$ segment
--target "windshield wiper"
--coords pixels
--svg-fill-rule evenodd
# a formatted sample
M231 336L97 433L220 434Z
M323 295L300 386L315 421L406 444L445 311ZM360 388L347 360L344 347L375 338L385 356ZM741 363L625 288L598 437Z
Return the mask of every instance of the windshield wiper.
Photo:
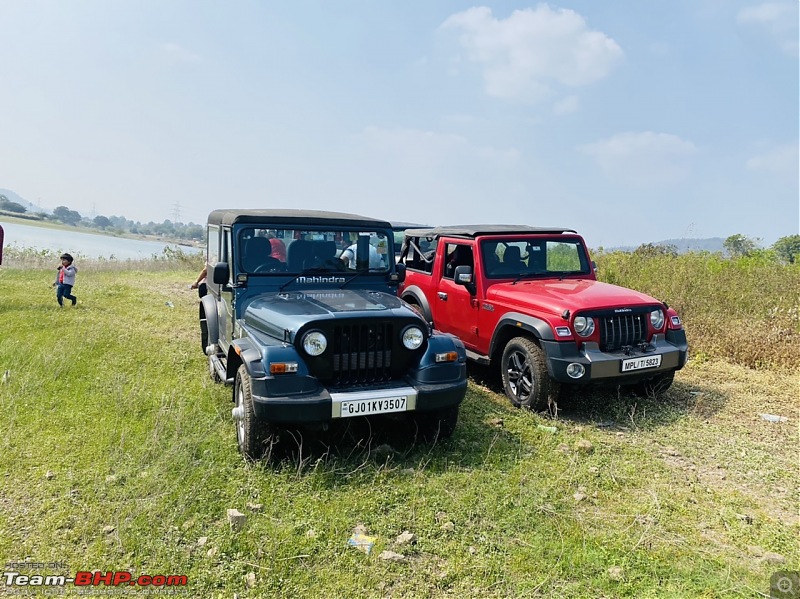
M338 289L342 289L352 281L357 278L361 276L364 272L356 272L342 284Z
M538 276L544 274L551 274L549 273L529 272L527 273L522 273L517 276L517 278L510 284L514 285L521 280L528 277L534 276Z

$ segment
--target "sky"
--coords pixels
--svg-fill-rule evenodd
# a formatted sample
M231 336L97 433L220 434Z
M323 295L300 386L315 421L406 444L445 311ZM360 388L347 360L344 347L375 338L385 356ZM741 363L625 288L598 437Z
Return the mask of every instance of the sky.
M301 208L334 210L391 220L434 225L503 223L575 228L592 247L633 246L667 239L721 237L742 233L768 246L781 237L800 233L798 0L639 0L548 2L425 0L294 0L288 3L263 0L0 0L0 186L48 210L63 205L86 216L124 216L133 220L205 223L209 211L220 208Z

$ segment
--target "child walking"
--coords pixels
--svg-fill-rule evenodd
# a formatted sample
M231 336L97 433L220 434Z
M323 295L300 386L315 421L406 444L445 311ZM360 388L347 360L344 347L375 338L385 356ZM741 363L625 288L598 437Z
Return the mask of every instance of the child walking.
M69 253L65 253L60 256L61 264L58 268L56 279L52 286L57 287L57 300L59 305L63 307L63 298L71 300L73 306L76 305L77 299L72 293L72 289L75 283L77 271L77 267L73 265L73 258Z

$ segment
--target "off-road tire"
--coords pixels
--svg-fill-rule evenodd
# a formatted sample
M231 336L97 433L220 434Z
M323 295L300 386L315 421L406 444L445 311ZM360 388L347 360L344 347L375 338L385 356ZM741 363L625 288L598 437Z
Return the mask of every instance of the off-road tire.
M241 418L237 419L234 415L234 422L236 427L237 443L239 450L246 459L253 460L260 460L268 450L270 451L276 439L272 427L257 418L254 409L251 380L245 366L241 365L237 373L234 388L234 411L241 408Z
M637 393L645 397L655 397L667 391L671 386L674 380L675 372L671 370L670 372L659 375L638 384L636 388Z
M505 346L501 360L501 372L504 390L514 406L528 408L535 411L541 411L549 409L557 400L560 388L559 383L550 378L548 374L544 352L532 339L525 337L517 337L510 340Z
M432 441L448 439L453 435L457 424L460 405L456 405L429 411L416 412L413 417L416 423L419 436L426 441Z
M209 375L212 381L213 382L218 384L223 382L222 378L219 375L213 363L212 356L208 356L208 365Z

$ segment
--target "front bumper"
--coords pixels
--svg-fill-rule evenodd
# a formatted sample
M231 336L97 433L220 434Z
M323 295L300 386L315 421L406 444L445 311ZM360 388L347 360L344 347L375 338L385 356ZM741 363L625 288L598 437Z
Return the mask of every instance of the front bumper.
M668 331L667 335L655 335L646 351L635 348L630 351L602 352L596 343L586 343L579 349L574 342L558 342L541 340L541 345L546 355L548 372L552 378L560 382L574 384L586 384L596 382L619 384L631 384L680 369L685 365L688 358L688 347L684 330ZM657 356L661 355L661 364L657 367L622 373L622 362L632 358ZM567 366L573 363L579 363L585 368L584 375L577 379L567 375Z
M400 397L406 398L403 411L428 411L458 405L464 398L468 381L464 378L451 382L431 384L409 384L408 380L372 388L361 388L354 390L331 392L324 388L316 392L307 394L275 397L265 395L265 379L252 381L254 408L257 418L273 423L296 424L325 423L342 417L342 406L350 402L368 403L382 401ZM398 413L394 411L386 413Z

